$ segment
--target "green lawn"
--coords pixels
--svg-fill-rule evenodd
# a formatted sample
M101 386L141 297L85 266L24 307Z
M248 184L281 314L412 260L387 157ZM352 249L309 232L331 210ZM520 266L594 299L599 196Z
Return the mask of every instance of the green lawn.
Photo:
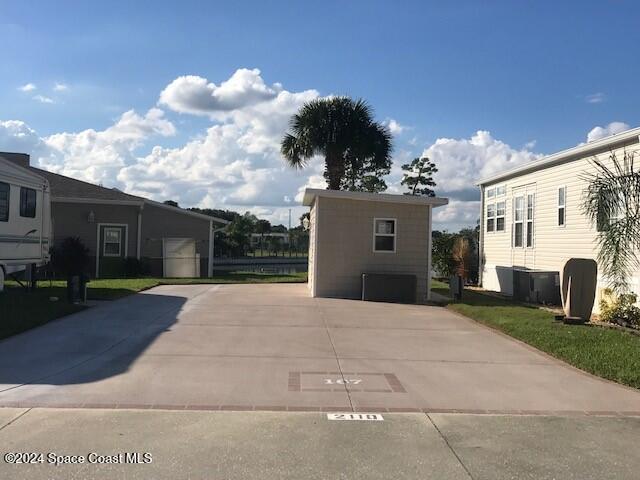
M586 325L568 325L554 321L554 315L550 312L533 306L525 305L477 292L465 290L462 301L448 304L448 308L523 341L547 353L595 375L640 389L640 337L623 331ZM443 283L444 287L434 287L434 291L444 295L449 291Z
M27 292L14 281L6 281L6 291L0 294L0 340L43 324L60 317L82 310L87 307L66 303L66 281L41 281L36 292ZM307 273L293 274L232 273L219 275L209 278L181 278L177 279L161 278L113 279L99 279L91 281L88 286L88 299L93 300L114 300L162 284L201 284L272 283L303 283L307 281ZM59 301L51 301L49 297L57 297Z

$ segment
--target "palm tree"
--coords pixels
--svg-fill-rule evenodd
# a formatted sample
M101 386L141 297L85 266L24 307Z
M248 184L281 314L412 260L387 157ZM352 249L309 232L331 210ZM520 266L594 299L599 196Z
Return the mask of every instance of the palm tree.
M348 97L332 97L309 101L290 120L290 132L284 136L280 151L291 168L304 168L314 155L323 155L325 159L325 178L328 184L328 189L335 190L345 189L356 190L384 189L379 182L372 182L371 176L378 178L390 171L392 144L392 136L386 127L374 121L372 108L363 100L354 100Z
M629 278L639 265L637 254L640 248L640 173L634 169L634 154L625 152L621 163L613 152L610 156L611 167L596 158L591 161L596 173L586 174L582 177L589 182L582 209L598 230L598 261L612 289L620 295L629 291Z

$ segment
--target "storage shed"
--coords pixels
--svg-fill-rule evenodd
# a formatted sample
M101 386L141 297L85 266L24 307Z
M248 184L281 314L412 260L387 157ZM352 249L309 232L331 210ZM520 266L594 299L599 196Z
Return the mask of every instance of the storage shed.
M310 207L309 286L312 297L333 297L396 301L423 302L429 298L431 274L431 232L433 208L447 204L448 200L444 198L313 189L306 189L302 204Z

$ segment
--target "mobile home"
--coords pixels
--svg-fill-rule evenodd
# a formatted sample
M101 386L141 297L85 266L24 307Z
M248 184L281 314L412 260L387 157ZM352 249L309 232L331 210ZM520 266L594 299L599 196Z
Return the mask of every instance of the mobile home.
M49 247L51 226L50 215L50 195L48 182L42 177L10 161L10 154L0 153L0 290L2 289L5 275L24 269L27 265L47 263L49 256Z
M514 296L525 301L557 303L559 299L559 274L565 261L571 258L597 258L597 229L583 213L582 206L588 181L584 176L596 171L590 160L595 158L608 164L613 153L621 161L625 153L633 155L640 161L640 127L568 149L479 181L481 193L480 280L484 288ZM602 276L599 267L598 282L598 297L607 285L607 279ZM630 280L635 293L640 293L640 271Z

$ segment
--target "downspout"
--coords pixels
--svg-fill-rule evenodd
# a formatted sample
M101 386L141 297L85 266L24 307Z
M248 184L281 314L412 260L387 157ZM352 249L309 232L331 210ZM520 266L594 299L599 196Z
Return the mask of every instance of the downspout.
M137 240L136 257L139 261L141 258L141 237L142 219L142 215L143 205L141 205L138 211L137 218Z
M212 278L213 272L213 265L214 243L214 235L213 222L214 221L210 220L209 227L209 233L208 256L208 265L207 276Z

